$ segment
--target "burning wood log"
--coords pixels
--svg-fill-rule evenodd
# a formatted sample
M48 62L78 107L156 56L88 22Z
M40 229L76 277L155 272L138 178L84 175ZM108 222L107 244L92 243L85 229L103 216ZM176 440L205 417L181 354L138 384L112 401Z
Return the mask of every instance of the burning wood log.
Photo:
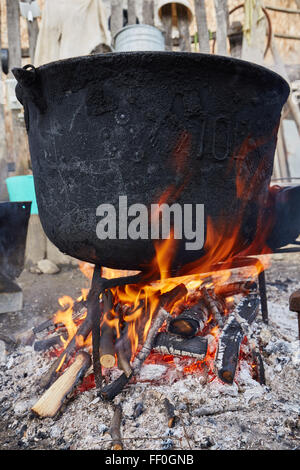
M126 384L128 383L132 376L138 373L144 361L151 351L155 337L162 324L171 316L165 308L171 308L172 304L187 294L187 289L182 283L170 291L160 296L160 305L158 309L158 313L153 315L154 319L150 328L145 342L142 348L135 358L132 365L133 372L128 378L124 372L117 380L106 386L101 391L101 396L107 400L111 400L121 392Z
M121 438L121 431L120 431L122 416L122 410L121 405L117 405L115 408L114 414L112 419L111 424L109 431L110 434L112 439L113 450L123 450L123 446Z
M163 354L167 354L183 356L190 356L194 357L199 360L202 360L206 356L208 343L206 337L197 336L193 338L182 338L178 336L163 332L157 333L153 346L154 350Z
M115 357L114 334L114 330L105 320L111 320L110 313L113 306L113 301L111 291L108 291L103 294L104 321L104 322L101 328L100 345L100 362L103 367L108 368L112 368L115 364Z
M91 359L89 354L83 351L78 354L73 363L52 385L41 397L38 401L32 408L33 412L40 417L54 417L60 409L66 397L72 392L79 381L83 378L91 363Z
M205 306L200 301L196 305L190 308L186 309L180 314L176 317L171 319L168 326L168 331L171 333L182 336L188 338L195 336L200 330L201 332L204 327L205 322L208 318L208 312Z
M47 338L43 340L37 341L34 344L34 350L37 351L45 351L55 346L61 347L63 346L63 342L61 338L62 336L66 339L65 335L56 335Z
M204 287L200 289L204 303L212 314L217 324L221 327L224 325L224 321L221 313L222 307L213 290L212 289L209 293L208 290Z
M254 377L261 385L265 385L266 384L265 375L265 371L263 362L260 352L255 349L253 350L252 351L252 356L254 364Z
M34 334L37 334L45 330L54 329L59 325L53 323L53 319L50 319L45 321L33 328L33 330L32 330ZM82 300L78 301L76 301L73 306L73 312L72 319L75 320L75 319L80 317L83 313L86 308L86 301Z
M167 416L168 420L168 427L171 428L175 425L177 416L175 414L175 408L173 404L166 398L164 398L163 402Z
M259 309L259 300L257 296L252 294L242 299L236 308L236 310L230 314L219 338L218 349L216 356L216 368L218 376L224 383L232 384L234 379L239 356L240 346L245 335L249 331L249 327L256 317Z

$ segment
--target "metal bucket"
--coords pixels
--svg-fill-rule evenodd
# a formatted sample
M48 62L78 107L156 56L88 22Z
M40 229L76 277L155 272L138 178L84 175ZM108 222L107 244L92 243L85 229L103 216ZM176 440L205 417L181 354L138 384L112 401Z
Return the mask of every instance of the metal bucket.
M142 24L137 25L130 25L123 28L117 32L113 40L112 46L115 52L145 51L165 51L165 42L164 37L161 31L153 26Z

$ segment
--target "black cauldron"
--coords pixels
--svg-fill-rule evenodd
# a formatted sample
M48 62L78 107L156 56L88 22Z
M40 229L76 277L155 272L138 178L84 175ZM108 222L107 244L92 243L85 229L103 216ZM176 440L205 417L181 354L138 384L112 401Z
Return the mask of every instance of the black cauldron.
M108 267L124 269L146 269L155 255L152 239L117 239L98 240L96 233L97 222L96 209L100 204L106 203L118 206L119 196L127 196L128 205L143 204L148 207L162 199L167 203L192 204L205 204L205 226L208 218L216 225L220 219L230 229L240 220L239 250L251 244L258 229L259 212L268 195L268 188L272 172L277 131L282 107L289 94L288 84L278 75L265 68L240 60L212 55L168 52L135 52L131 53L116 53L75 58L48 64L36 69L31 66L12 70L18 81L16 93L24 107L40 218L47 236L61 251L77 258ZM202 256L203 250L186 250L184 238L177 243L176 266L183 265ZM247 189L241 194L240 187Z

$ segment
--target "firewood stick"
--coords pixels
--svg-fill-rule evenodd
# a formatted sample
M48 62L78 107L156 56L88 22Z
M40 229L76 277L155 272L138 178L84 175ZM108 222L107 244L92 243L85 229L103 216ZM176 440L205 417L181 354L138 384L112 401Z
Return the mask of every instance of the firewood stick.
M34 350L37 351L45 351L55 346L62 347L63 343L61 337L62 336L66 339L66 335L64 333L63 335L57 335L49 337L44 340L36 341L34 344Z
M173 404L167 399L169 398L164 398L163 402L167 416L168 420L168 427L171 428L175 425L176 420L177 416L175 414L175 408Z
M103 304L104 318L104 322L101 328L100 345L100 362L102 366L108 368L112 368L115 364L115 357L114 334L114 329L106 322L106 318L108 321L111 319L110 312L113 306L113 300L111 291L109 290L103 294Z
M153 350L160 352L162 354L167 354L183 356L190 356L195 358L201 361L206 356L208 344L207 338L199 336L192 338L186 338L163 332L161 332L156 335L155 340L153 346Z
M219 338L218 345L218 350L216 355L215 366L219 377L224 383L232 384L234 379L238 360L241 343L244 337L249 331L249 327L256 317L258 312L259 302L257 295L252 294L242 299L239 303L234 312L230 314Z
M87 301L82 300L74 302L73 309L73 313L72 318L73 320L79 317L83 314L83 311L86 307L86 302ZM53 319L50 319L45 321L33 328L33 330L32 330L34 334L37 334L47 329L51 328L55 329L54 328L58 325L53 323Z
M109 432L112 438L113 450L123 450L123 446L121 438L121 431L120 431L122 416L122 409L120 404L116 405L110 427Z
M213 291L212 290L209 294L205 287L204 287L200 289L200 291L203 297L204 302L212 313L215 320L220 327L224 326L224 321L221 315L219 304L219 303Z
M54 417L60 409L67 395L71 393L74 389L74 388L83 377L91 364L91 359L89 354L83 351L76 356L74 363L52 384L52 385L41 397L38 401L32 408L33 412L40 417Z
M118 368L122 370L128 379L132 374L132 369L128 360L126 356L121 349L117 353Z

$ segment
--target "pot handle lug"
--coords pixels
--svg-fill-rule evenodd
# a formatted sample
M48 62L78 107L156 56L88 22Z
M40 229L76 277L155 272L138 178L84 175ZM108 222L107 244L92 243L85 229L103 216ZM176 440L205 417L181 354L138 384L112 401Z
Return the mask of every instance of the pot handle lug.
M43 93L41 81L39 74L36 68L32 64L28 64L21 68L13 68L12 72L16 79L18 83L16 87L16 94L17 98L24 107L26 101L30 101L33 102L42 114L46 112L47 107L46 102L43 96Z

